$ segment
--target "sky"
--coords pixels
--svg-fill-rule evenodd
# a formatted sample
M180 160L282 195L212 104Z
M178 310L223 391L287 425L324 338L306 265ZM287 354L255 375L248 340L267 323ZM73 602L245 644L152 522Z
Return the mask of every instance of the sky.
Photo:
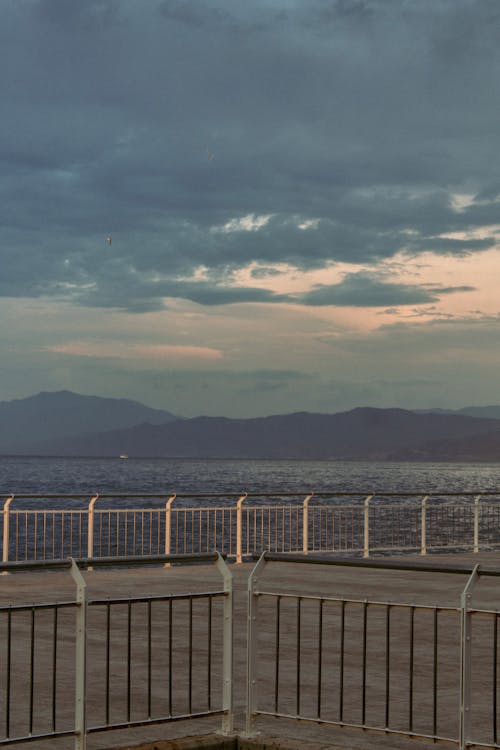
M500 403L500 2L494 0L218 0L0 0L0 400L23 398L41 391L72 390L83 394L129 398L184 416L211 415L246 417L301 411L334 413L356 407L451 408Z

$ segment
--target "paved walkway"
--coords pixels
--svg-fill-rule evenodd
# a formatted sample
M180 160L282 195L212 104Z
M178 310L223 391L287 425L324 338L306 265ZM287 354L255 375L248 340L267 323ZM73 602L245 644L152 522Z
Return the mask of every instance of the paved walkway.
M464 576L269 563L258 586L273 591L339 597L359 600L457 607L465 581ZM101 569L85 573L90 599L221 589L220 577L212 566L189 566L183 567L116 570ZM265 735L281 738L276 746L331 748L426 750L435 743L351 729L274 719L258 719L257 728ZM148 680L143 666L137 667L147 639L147 604L132 614L131 676L126 674L127 610L124 604L120 616L112 615L111 628L117 628L109 678L114 696L109 709L117 718L123 709L123 687L128 678L132 680L132 715L136 706L144 710L144 686ZM456 615L444 612L439 616L438 639L444 661L438 664L438 730L446 736L452 736L457 707ZM0 577L0 604L71 600L74 596L74 586L68 572L20 573ZM235 727L237 734L244 729L247 580L253 564L230 565L234 580L235 599L234 620ZM88 747L93 749L124 747L142 742L214 732L220 725L220 717L123 731L105 732L89 736ZM427 676L432 666L433 625L428 610L418 610L416 617L421 617L420 641L415 645L414 726L419 733L428 725L433 708ZM383 710L385 621L370 609L366 646L369 664L365 677L369 699L366 708L367 723L378 723ZM89 626L89 715L91 724L103 722L105 696L102 688L105 665L106 607L96 608ZM408 669L407 620L394 609L391 615L391 712L407 713ZM45 679L52 666L52 612L36 621L35 690L33 711L35 723L52 711L52 698ZM74 697L72 689L74 651L70 633L74 622L74 611L59 610L59 626L65 634L57 654L59 722L71 716ZM301 628L301 679L311 682L311 692L316 691L318 611L304 601ZM168 611L165 607L152 614L152 629L163 650L153 654L152 711L165 693L168 672L165 658ZM261 701L274 700L274 667L275 626L271 616L259 643L263 678L259 686ZM476 563L500 569L500 552L400 558L417 562L472 566ZM345 661L346 674L359 678L363 635L359 614L350 614ZM293 712L296 680L296 661L293 652L289 660L284 655L279 676L284 703L280 710ZM475 607L500 610L500 579L482 579L474 598ZM26 657L26 639L31 627L28 613L13 624L13 673ZM322 682L338 702L335 684L340 651L325 642ZM29 700L25 678L20 676L11 696L14 722L23 720ZM203 661L201 622L206 619L206 601L201 609L193 609L193 665ZM282 651L294 649L296 609L287 613L285 601L282 612ZM344 693L344 719L356 722L360 709L359 688ZM174 687L184 689L189 679L184 665L189 653L179 650L173 674ZM491 652L474 654L478 665L483 658L485 664L477 679L491 684ZM59 749L73 746L71 738L29 745ZM220 620L214 599L214 650L220 648ZM0 670L5 668L6 623L1 621ZM198 681L192 687L193 701L204 700L208 687ZM331 612L329 621L325 612L325 633L337 630L339 611ZM0 687L0 720L4 734L5 687ZM188 627L187 610L178 619L183 631ZM491 639L491 617L485 625L485 638ZM315 697L302 709L316 711ZM220 677L214 667L213 682ZM220 699L215 688L214 704ZM260 612L266 615L265 603Z

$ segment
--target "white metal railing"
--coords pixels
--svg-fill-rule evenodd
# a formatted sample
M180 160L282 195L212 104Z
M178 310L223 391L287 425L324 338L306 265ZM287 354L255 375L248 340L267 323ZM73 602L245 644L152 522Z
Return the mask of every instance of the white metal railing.
M231 734L233 727L232 669L233 615L232 575L219 553L201 555L163 555L145 558L122 557L26 563L1 563L0 572L41 571L48 569L69 569L76 588L75 596L71 600L31 604L11 602L0 606L0 626L5 636L0 643L1 684L0 695L0 746L73 736L75 750L85 750L87 735L99 732L179 721L222 716L222 734ZM222 588L186 593L147 594L98 600L89 596L82 569L93 569L107 565L120 566L188 564L193 563L214 563L222 579ZM14 577L6 580L6 586L14 584Z
M500 490L496 492L468 493L396 493L386 492L258 493L186 495L179 494L129 495L94 494L82 495L4 495L1 517L2 560L47 560L74 557L101 557L131 555L185 554L206 552L215 549L239 563L265 549L278 552L341 552L358 553L367 558L374 552L413 551L424 555L428 552L449 549L464 549L476 551L500 547Z
M248 581L246 664L246 738L253 736L261 717L318 724L451 743L463 750L468 747L499 748L498 705L500 686L498 636L500 612L473 604L482 579L499 579L500 569L339 558L323 555L265 553L261 556ZM90 733L221 716L223 735L233 732L233 604L232 575L218 552L204 555L162 555L143 558L122 557L0 564L0 573L68 569L77 590L71 599L33 604L12 602L0 608L0 746L47 739L72 738L76 750L84 750ZM327 575L322 571L320 593L307 585L310 576L298 575L303 565L353 568L360 580L368 569L386 573L390 585L391 573L411 571L423 575L463 576L464 582L457 604L406 603L400 599L355 598L326 592ZM83 569L107 566L188 563L213 562L224 581L220 588L187 593L167 593L99 599L88 595ZM297 567L291 580L273 585L264 576L268 563L286 563ZM15 575L4 579L6 586L15 585Z
M254 735L259 717L269 717L381 732L385 734L452 743L462 750L474 746L498 748L500 740L497 713L500 684L498 670L498 632L500 612L475 608L472 599L478 583L483 577L500 578L500 570L407 563L338 559L326 556L309 557L275 553L263 553L248 580L247 637L247 709L245 735ZM361 577L367 569L385 570L390 579L390 572L409 571L427 574L461 575L465 580L457 606L430 604L409 604L394 600L359 599L342 595L309 594L305 576L295 575L292 589L263 581L267 564L272 562L298 564L352 567Z

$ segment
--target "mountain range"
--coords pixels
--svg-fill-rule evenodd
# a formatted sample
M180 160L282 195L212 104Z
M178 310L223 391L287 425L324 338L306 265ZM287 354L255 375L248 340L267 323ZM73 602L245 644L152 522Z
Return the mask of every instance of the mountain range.
M115 456L126 453L131 457L261 458L274 459L500 461L500 406L468 407L455 411L436 409L423 410L387 409L363 407L332 414L298 413L246 419L211 417L182 418L168 411L153 409L135 401L82 395L67 391L45 392L23 399L0 402L0 455Z

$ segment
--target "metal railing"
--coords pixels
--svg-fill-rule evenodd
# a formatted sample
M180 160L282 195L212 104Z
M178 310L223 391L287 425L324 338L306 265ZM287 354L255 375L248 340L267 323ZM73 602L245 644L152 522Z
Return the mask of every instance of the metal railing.
M251 575L248 584L247 718L246 735L253 735L258 717L272 717L316 723L454 743L462 750L470 746L499 748L498 703L500 687L498 669L498 626L500 612L475 608L472 603L472 595L481 576L500 577L500 570L485 569L477 565L473 568L340 559L323 556L309 557L264 552ZM267 587L260 582L268 562L331 566L465 576L466 582L456 606L417 604L342 596L312 595L300 590L300 582L294 592Z
M3 495L3 512L0 516L3 561L63 559L67 557L107 557L114 556L203 553L215 549L238 563L265 549L278 552L357 552L368 558L372 552L416 551L423 555L431 551L461 549L476 551L500 547L500 491L476 493L356 493L334 492L310 493L275 493L135 495L98 494L86 495Z
M0 630L5 636L0 643L0 746L59 737L74 737L75 750L84 750L87 736L93 733L222 715L222 733L232 732L232 576L219 553L201 555L176 555L141 558L83 559L41 563L5 563L0 565L0 572L69 570L76 587L76 595L68 601L0 606ZM95 599L89 597L81 569L106 566L167 565L174 564L213 563L224 581L221 588L193 593L176 593ZM14 576L5 582L12 586Z

